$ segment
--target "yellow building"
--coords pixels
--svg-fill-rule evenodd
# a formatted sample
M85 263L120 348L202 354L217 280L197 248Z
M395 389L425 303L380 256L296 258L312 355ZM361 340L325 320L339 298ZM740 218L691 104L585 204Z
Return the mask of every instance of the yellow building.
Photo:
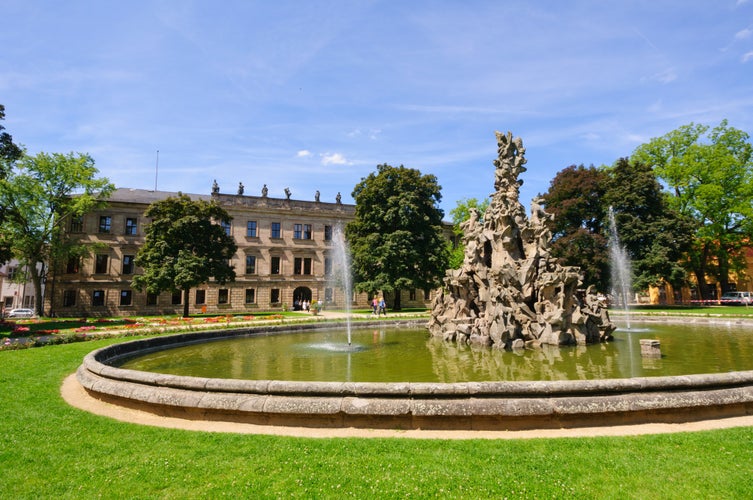
M333 202L313 201L273 198L266 196L266 188L261 197L239 194L221 194L215 187L211 195L188 195L194 199L214 200L233 217L227 230L239 247L232 261L236 272L236 281L221 286L211 282L190 290L189 313L251 313L261 310L292 310L302 301L322 301L325 306L345 307L342 289L331 279L334 231L354 218L355 206L341 203L339 198ZM140 271L133 262L139 248L144 243L145 227L149 222L144 214L149 205L178 193L121 188L113 193L106 208L68 222L66 229L70 235L97 245L92 255L79 261L71 260L48 281L47 310L59 316L120 316L183 313L181 293L156 295L132 290L131 279ZM405 306L426 306L428 299L423 292L405 291ZM367 307L370 299L366 293L354 293L351 303L357 307Z

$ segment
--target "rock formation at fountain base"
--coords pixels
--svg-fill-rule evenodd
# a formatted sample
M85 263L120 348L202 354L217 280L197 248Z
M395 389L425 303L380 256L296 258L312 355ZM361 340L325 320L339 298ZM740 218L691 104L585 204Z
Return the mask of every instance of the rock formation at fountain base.
M560 265L549 253L553 217L544 210L539 199L532 200L530 220L519 200L519 174L525 171L525 151L521 139L497 132L498 157L495 161L495 189L482 221L477 210L471 209L471 217L461 225L465 250L463 263L460 269L448 270L444 279L444 287L434 299L429 327L431 334L449 341L490 345L498 348L515 349L538 346L542 344L560 345L592 343L610 340L615 327L591 286L585 291L579 291L582 276L579 268Z

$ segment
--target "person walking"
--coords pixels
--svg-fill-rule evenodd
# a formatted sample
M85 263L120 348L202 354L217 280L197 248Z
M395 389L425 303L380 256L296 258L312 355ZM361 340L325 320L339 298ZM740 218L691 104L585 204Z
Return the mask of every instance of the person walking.
M384 298L385 297L381 297L379 303L379 309L378 316L382 314L386 317L386 304Z
M378 300L376 296L374 296L374 297L372 300L372 308L373 310L372 314L374 315L378 315L378 304L379 304Z

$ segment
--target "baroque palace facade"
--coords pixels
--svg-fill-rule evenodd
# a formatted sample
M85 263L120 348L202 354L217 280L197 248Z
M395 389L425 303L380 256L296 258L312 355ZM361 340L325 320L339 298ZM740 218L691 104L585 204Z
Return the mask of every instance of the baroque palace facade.
M268 197L265 185L261 196L245 196L241 185L238 194L223 194L215 184L210 195L188 194L193 199L215 200L233 218L227 230L239 247L232 261L236 274L235 281L221 285L211 282L189 290L189 313L234 314L273 310L293 309L301 301L321 301L327 306L342 308L346 304L342 289L331 280L334 254L333 238L338 227L354 219L355 205L341 204L339 195L334 203L320 201L318 191L314 201L291 200L288 190L284 199ZM144 242L145 227L149 222L144 214L150 204L179 193L120 188L111 195L105 208L67 222L67 234L97 245L89 257L72 260L47 282L46 309L59 316L126 316L182 313L184 300L180 292L173 294L168 292L156 295L131 289L132 277L140 272L133 262L138 250ZM429 292L406 290L401 297L404 307L427 307L430 301ZM354 307L367 307L371 298L365 293L355 293L350 299Z

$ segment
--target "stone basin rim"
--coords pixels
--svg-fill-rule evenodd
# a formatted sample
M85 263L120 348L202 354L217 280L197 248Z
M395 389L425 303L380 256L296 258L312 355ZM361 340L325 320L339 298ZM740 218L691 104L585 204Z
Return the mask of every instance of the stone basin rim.
M685 422L704 419L753 414L753 371L654 377L555 381L511 381L436 383L397 382L308 382L280 380L239 380L169 375L116 368L107 363L132 353L248 334L272 334L276 332L330 328L343 323L326 323L273 326L176 334L115 344L94 351L86 355L76 374L77 379L90 395L115 404L146 410L159 415L198 419L319 427L338 427L456 429L506 429L510 430L658 422ZM424 320L361 322L359 326L406 326L425 325Z

